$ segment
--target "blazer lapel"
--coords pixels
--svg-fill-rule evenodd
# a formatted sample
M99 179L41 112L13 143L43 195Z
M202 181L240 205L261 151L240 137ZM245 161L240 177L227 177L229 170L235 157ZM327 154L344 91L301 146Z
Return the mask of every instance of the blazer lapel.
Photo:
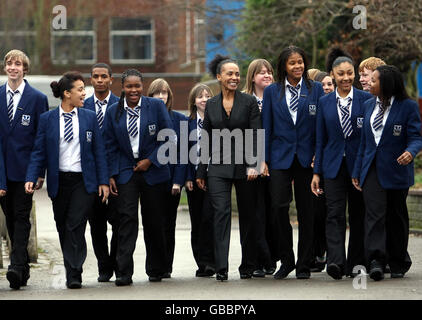
M343 128L342 130L340 119L338 114L337 101L335 91L330 98L328 106L329 106L329 115L333 117L333 124L336 128L337 131L341 133L344 138Z
M297 117L297 121L303 118L304 115L305 117L305 112L310 110L306 110L307 108L306 103L308 100L308 94L309 92L304 80L302 80L302 86L300 92L299 100L298 102Z
M25 79L26 84L17 108L12 122L11 129L13 129L20 120L21 122L22 115L27 107L29 101L30 101L32 94L32 89L29 85ZM34 121L33 119L30 121Z
M280 113L281 117L285 117L289 121L292 126L294 126L294 123L291 115L289 110L289 106L287 104L287 98L285 93L285 89L287 88L282 89L282 88L279 84L278 89L279 87L277 101L280 101Z
M79 129L79 139L80 145L81 159L83 156L85 147L86 139L86 130L87 126L85 118L82 116L81 115L80 109L78 109L78 113Z
M147 128L148 120L149 104L148 100L144 97L142 97L140 115L140 123L139 142L139 153L142 148L142 144L144 140L143 137L145 137Z
M53 157L59 161L59 154L60 134L60 121L59 114L60 106L54 110L50 115L51 119L51 123L52 125L50 129L49 127L48 134L52 137L51 141L53 141ZM48 121L49 123L50 125L50 121Z
M392 133L393 132L392 127L395 119L398 113L399 107L400 102L396 99L394 99L394 101L391 107L384 127L383 130L379 144L380 145L382 144L385 139L385 136Z
M4 85L0 87L0 106L2 106L0 111L1 115L0 117L1 125L3 128L8 128L5 130L10 131L10 127L8 119L7 105L8 101L7 100L6 89L6 85Z
M127 114L126 110L123 110L123 112L120 117L118 126L120 131L123 138L124 146L123 146L126 150L126 152L132 156L133 159L133 155L132 148L130 142L129 135L127 129L127 123L126 118L127 120Z

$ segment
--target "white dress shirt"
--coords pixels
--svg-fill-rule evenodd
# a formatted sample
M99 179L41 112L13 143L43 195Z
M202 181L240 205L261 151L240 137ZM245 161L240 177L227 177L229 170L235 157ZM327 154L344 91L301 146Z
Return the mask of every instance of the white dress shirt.
M129 138L132 149L133 154L135 159L139 158L139 151L140 133L141 135L140 126L140 122L141 112L138 114L140 115L137 120L138 134L135 138L134 136L134 138L129 135ZM130 108L127 103L126 98L124 100L124 106L125 110L129 108ZM127 126L127 130L129 127L129 116L127 112L126 114ZM142 98L140 98L138 105L138 106L142 106L141 105Z
M199 155L200 148L200 144L201 130L202 130L199 126L199 120L203 120L198 112L197 112L196 116L197 128L197 142L196 147L197 151L197 155ZM198 156L197 161L197 162L195 166L195 170L199 169L198 168L198 165L200 161L200 159Z
M377 96L375 107L370 119L370 123L372 132L373 133L376 144L378 146L380 140L383 132L384 128L386 122L392 105L394 100L394 96L393 96L390 101L389 107L388 105L385 110L384 113L382 125L382 126L379 130L375 131L373 127L373 123L375 118L378 113L380 108L379 107L380 100Z
M98 108L97 101L103 102L104 100L107 101L107 104L102 105L102 110L103 116L105 115L107 107L107 105L109 102L110 97L111 95L111 91L109 91L109 93L107 97L103 100L99 100L94 93L94 100L95 112L98 113Z
M353 91L353 87L352 87L348 95L344 98L341 97L338 93L338 88L336 88L336 104L337 102L337 98L341 99L340 100L340 104L343 106L347 106L348 101L348 97L349 98L353 99ZM341 110L337 104L337 110L339 118L340 124L342 123L342 115ZM351 117L352 112L353 100L349 108L349 114Z
M19 86L15 91L17 90L20 92L13 95L13 104L14 105L13 110L13 120L20 101L26 84L24 80L23 80L21 84ZM10 98L9 90L10 91L14 92L10 87L8 83L6 85L6 106L8 105Z
M288 82L287 77L285 80L285 95L288 108L288 109L290 113L294 124L296 124L297 116L297 109L296 111L292 111L290 107L290 101L292 97L292 95L289 90L288 85L290 85L293 87L295 87L298 85L294 86L292 85ZM303 78L302 77L298 84L299 86L300 84L300 88L298 91L298 100L299 100L302 87Z
M65 141L64 137L65 121L64 116L64 112L61 105L59 109L60 129L59 154L59 171L66 172L82 172L79 133L78 108L76 107L71 111L75 111L75 113L72 117L73 133L73 139L69 142Z

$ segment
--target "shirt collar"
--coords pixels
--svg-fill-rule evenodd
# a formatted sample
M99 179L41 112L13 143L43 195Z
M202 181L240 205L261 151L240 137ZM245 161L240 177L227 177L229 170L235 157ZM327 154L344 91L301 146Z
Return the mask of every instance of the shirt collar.
M286 89L288 84L289 85L293 87L294 87L294 86L290 84L286 76L285 81L285 85ZM300 85L301 88L302 86L303 76L296 86L299 85Z
M24 79L21 84L19 86L15 91L18 90L21 95L22 95L26 84ZM10 92L8 91L13 91L10 87L7 81L6 83L6 93Z
M61 117L64 113L68 113L69 112L65 112L62 108L62 105L60 105L59 110L59 116ZM77 107L73 107L75 108L70 112L74 111L75 112L75 116L78 116L78 109Z
M126 97L124 100L124 109L130 108L127 103ZM142 96L139 101L137 106L134 108L139 107L141 106L142 98Z
M338 93L338 88L336 88L336 99L339 98L337 99L342 99L347 100L349 98L353 99L353 86L352 86L350 91L346 97L344 98L340 97L340 95Z
M395 98L393 95L390 100L390 103L387 107L387 108L391 106L393 103ZM377 95L376 102L377 103L381 103L381 101Z
M97 101L101 101L101 102L105 100L108 102L106 103L109 103L111 94L111 91L109 91L109 93L107 97L103 100L102 101L100 100L96 97L95 93L93 94L94 100L94 105L97 105Z
M200 115L198 111L196 114L197 122L200 120L203 120Z

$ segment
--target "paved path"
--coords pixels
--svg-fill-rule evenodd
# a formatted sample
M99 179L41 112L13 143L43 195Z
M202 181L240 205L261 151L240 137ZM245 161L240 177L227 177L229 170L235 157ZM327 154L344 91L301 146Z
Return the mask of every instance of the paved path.
M63 263L50 202L44 189L35 194L38 233L39 257L38 263L31 265L31 277L27 286L18 291L11 290L5 276L8 260L4 255L4 263L6 268L0 269L0 300L9 299L57 299L106 300L110 299L139 300L288 300L320 300L401 299L418 300L422 299L422 237L410 236L409 252L414 264L404 279L390 279L387 274L386 280L376 283L368 278L366 289L354 289L353 280L349 278L334 282L325 272L313 274L310 280L297 280L293 273L285 280L274 280L272 276L261 279L240 280L237 270L241 257L238 224L237 218L233 218L231 240L229 282L220 283L213 278L194 278L196 268L190 246L190 222L188 212L179 212L177 221L175 258L172 279L166 279L159 283L150 283L145 273L145 249L142 230L140 230L134 257L135 269L132 287L116 287L113 282L98 284L96 260L93 252L88 226L86 235L88 250L88 254L83 273L83 288L79 290L66 290ZM297 227L294 231L295 246L297 246Z

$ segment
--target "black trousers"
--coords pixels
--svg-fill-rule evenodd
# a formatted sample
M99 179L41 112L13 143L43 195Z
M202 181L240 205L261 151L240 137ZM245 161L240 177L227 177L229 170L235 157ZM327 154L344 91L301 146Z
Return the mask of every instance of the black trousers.
M118 237L119 219L117 211L117 201L116 197L110 196L107 203L102 203L101 198L97 196L91 213L88 219L90 226L91 235L94 252L97 259L99 274L112 274L117 268L117 262L116 258ZM110 252L109 249L107 231L107 221L112 227L112 237L110 243Z
M326 200L325 194L317 196L313 195L314 219L314 254L313 252L314 257L324 257L326 253L327 248L326 241L326 219L327 215ZM321 179L320 186L323 190L324 188L323 179L322 181Z
M409 220L406 200L409 189L384 189L379 183L376 167L374 162L370 168L363 186L363 195L366 207L365 226L365 254L368 265L372 260L376 260L383 265L385 265L388 251L388 261L391 271L397 273L405 273L409 270L412 263L407 250L409 233Z
M215 270L214 244L214 216L208 192L201 190L195 183L192 191L186 190L189 208L189 212L191 221L191 243L193 255L197 265L200 270L204 270L207 267Z
M21 273L24 277L29 278L29 258L27 250L31 226L30 223L30 214L32 207L32 195L26 194L24 188L25 182L16 182L7 180L7 193L5 197L0 198L0 203L5 216L8 233L12 243L11 260L9 269L13 269Z
M217 177L208 177L208 186L209 194L214 213L215 260L216 264L216 272L229 269L228 260L231 226L231 197L232 185L234 184L236 192L239 220L240 237L242 252L242 260L239 269L239 273L252 273L256 267L256 240L254 236L253 224L256 220L256 181L248 181L245 179L229 179Z
M305 168L301 166L296 156L291 167L286 170L270 170L270 186L272 210L273 214L277 217L279 225L278 225L280 244L277 255L282 264L289 266L295 266L295 260L293 248L293 238L292 227L290 223L289 210L290 204L293 198L292 193L292 181L294 180L295 201L296 205L299 231L298 256L296 266L296 274L303 272L310 272L310 268L313 258L313 244L314 220L311 187L310 189L313 173L312 168Z
M135 172L129 181L125 184L118 185L118 192L117 205L120 222L119 224L117 256L118 270L118 277L131 277L134 271L133 254L135 251L139 228L138 204L140 199L143 230L146 249L146 272L148 276L160 276L166 272L167 262L167 256L164 226L165 205L163 199L165 199L167 183L152 185L148 185L145 180L142 173Z
M257 252L257 268L264 268L268 269L272 267L276 267L277 258L275 258L276 252L279 247L276 242L279 241L277 228L278 224L277 217L272 214L271 207L270 182L268 178L259 177L257 181L257 210L255 228L254 228L256 236Z
M86 223L91 211L96 197L96 193L87 193L84 183L82 173L65 173L59 172L59 184L58 195L52 200L54 216L59 237L64 260L64 264L66 271L66 277L68 281L74 279L82 281L81 275L83 270L82 267L87 255L87 250L85 236Z
M353 187L346 163L344 158L336 178L332 179L324 179L327 210L326 230L327 246L327 264L334 263L340 266L346 275L350 275L356 265L365 265L364 244L364 226L365 208L362 193ZM349 233L349 241L346 260L345 244L346 228L346 206L348 211Z
M166 246L167 250L167 272L171 273L173 269L172 269L174 257L175 245L175 236L176 224L177 212L180 200L180 193L176 195L172 195L170 191L167 190L164 203L166 207L165 212L164 218L165 228Z

